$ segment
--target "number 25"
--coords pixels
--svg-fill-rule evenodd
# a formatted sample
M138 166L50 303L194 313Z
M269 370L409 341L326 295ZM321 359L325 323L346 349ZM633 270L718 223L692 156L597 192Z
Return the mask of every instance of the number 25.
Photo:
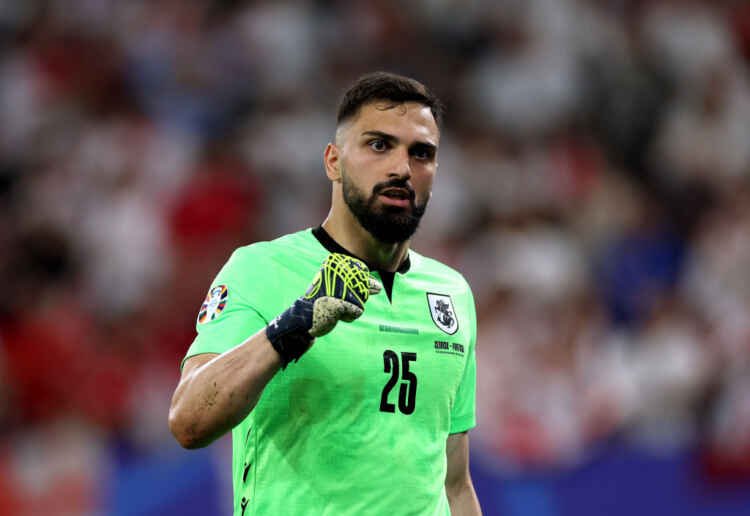
M404 381L399 385L398 407L400 412L406 415L412 414L415 410L415 406L417 383L417 378L415 374L409 370L409 363L417 360L416 353L412 352L401 352L401 379ZM395 413L395 405L387 400L390 392L399 380L399 359L397 354L391 350L385 350L383 354L384 366L384 372L392 374L383 389L380 404L380 411L391 413Z

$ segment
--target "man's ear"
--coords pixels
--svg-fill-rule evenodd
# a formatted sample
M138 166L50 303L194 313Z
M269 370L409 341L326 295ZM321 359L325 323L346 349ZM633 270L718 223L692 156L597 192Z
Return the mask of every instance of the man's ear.
M333 182L339 182L341 179L341 173L340 152L335 143L328 143L324 153L324 165L327 177Z

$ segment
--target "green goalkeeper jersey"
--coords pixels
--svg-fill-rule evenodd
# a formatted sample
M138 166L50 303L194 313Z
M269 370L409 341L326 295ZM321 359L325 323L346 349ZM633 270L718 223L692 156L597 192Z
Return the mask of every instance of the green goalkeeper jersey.
M383 292L368 299L363 316L351 323L339 322L331 333L316 339L310 350L271 379L251 413L233 429L234 516L265 515L450 515L444 487L446 468L446 440L449 434L463 432L475 426L475 356L476 318L472 292L463 277L451 268L411 251L407 268L394 276L390 297ZM321 228L294 233L269 242L261 242L237 249L217 276L200 311L197 324L198 333L185 358L204 353L222 353L239 344L265 326L304 293L330 251L342 251ZM378 271L371 272L376 279L384 279Z

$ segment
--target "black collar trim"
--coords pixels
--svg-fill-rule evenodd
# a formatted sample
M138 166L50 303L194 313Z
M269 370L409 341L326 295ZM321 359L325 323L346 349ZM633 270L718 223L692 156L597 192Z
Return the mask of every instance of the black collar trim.
M348 255L356 258L361 259L338 244L322 226L319 226L311 230L315 237L326 250L333 253L339 253ZM410 259L408 254L406 258L400 265L396 272L404 274L410 269ZM386 271L382 271L367 264L371 270L377 270L381 272L388 272Z

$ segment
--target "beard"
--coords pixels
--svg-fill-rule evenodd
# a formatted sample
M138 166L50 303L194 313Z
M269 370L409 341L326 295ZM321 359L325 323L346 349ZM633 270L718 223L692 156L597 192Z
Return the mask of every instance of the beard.
M349 180L345 172L342 175L343 199L360 224L367 231L376 239L384 243L400 243L409 239L416 231L427 206L427 200L420 204L416 204L414 192L405 180L396 179L376 184L369 198ZM410 204L408 208L403 208L395 206L376 206L378 195L387 188L400 188L407 189L410 193Z

